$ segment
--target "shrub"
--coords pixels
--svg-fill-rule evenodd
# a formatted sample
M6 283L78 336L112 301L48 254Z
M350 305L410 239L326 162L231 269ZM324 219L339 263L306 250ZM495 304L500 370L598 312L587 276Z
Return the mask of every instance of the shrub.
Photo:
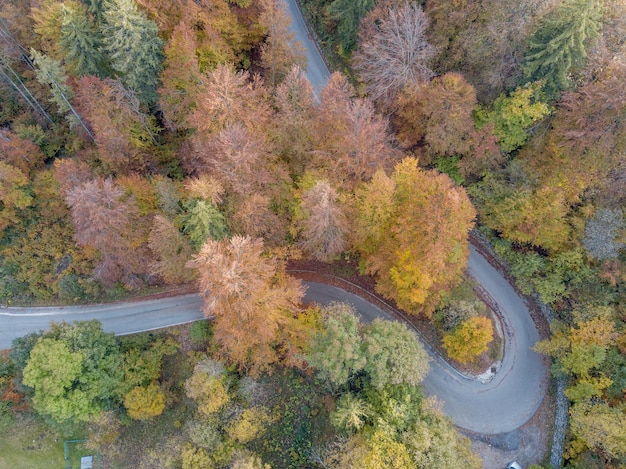
M3 354L0 354L0 378L14 376L14 365L7 355Z
M458 361L464 365L476 359L479 355L487 350L488 344L492 341L493 335L493 326L491 320L483 316L477 316L463 322L452 331L444 335L443 340L443 346L450 358Z
M230 400L227 389L222 380L199 370L197 366L193 374L185 383L185 388L187 396L193 399L197 403L199 411L207 417L217 412L225 406Z
M484 303L461 300L461 301L454 302L434 314L433 319L444 331L448 332L456 328L463 322L468 320L473 317L477 316L485 311L485 307Z
M351 393L346 393L340 397L336 409L330 416L331 423L338 431L350 434L357 432L363 427L371 411L367 403L358 397Z
M247 443L261 436L266 430L268 425L272 420L267 410L261 407L252 407L254 408L245 409L239 417L228 425L226 431L230 438L242 444Z
M79 281L79 277L74 274L68 274L61 278L58 283L58 295L60 300L71 302L78 302L85 299L85 291Z
M162 413L165 407L165 397L156 384L151 384L147 386L137 386L127 393L124 399L124 404L130 417L136 420L140 420L149 419Z
M4 402L0 401L0 432L4 432L9 430L13 426L14 422L14 415L12 411L8 402Z
M195 344L199 345L207 343L210 339L212 335L212 329L210 324L208 320L200 320L202 321L197 321L191 324L189 334L191 341Z
M182 469L209 469L214 467L210 458L209 453L205 449L201 448L196 448L191 445L186 445L183 450L182 455Z
M202 418L189 421L186 426L186 431L194 445L205 449L213 453L223 444L223 438L219 428L219 423L217 419L213 418Z

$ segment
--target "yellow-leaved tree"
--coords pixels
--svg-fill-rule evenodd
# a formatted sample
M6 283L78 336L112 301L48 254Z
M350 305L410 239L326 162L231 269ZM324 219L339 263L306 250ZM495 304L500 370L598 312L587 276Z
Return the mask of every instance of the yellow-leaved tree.
M138 386L133 388L124 398L124 404L130 417L137 420L142 420L149 419L162 413L165 407L165 397L157 384L153 383L146 386Z
M489 318L482 316L476 316L464 321L451 331L445 334L442 339L443 345L449 357L464 364L474 361L481 354L487 350L489 344L493 339L493 325Z
M402 308L411 313L430 316L444 294L461 279L468 256L468 234L474 223L475 211L464 190L456 186L448 176L434 171L425 170L418 167L416 158L406 158L397 164L391 178L380 171L356 193L357 218L353 243L362 256L364 270L371 274L378 274L376 288L384 296L393 300Z

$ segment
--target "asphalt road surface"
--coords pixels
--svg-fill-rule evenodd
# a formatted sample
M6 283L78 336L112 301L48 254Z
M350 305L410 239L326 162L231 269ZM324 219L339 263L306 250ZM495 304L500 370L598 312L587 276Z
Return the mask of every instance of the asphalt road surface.
M516 429L532 417L544 397L546 372L538 355L529 349L537 339L537 333L525 305L505 279L478 254L472 250L468 269L507 313L505 317L505 329L512 335L506 339L506 354L501 368L489 384L464 378L436 355L431 355L431 370L424 382L427 394L436 396L444 403L444 411L460 427L483 433L501 433ZM102 322L105 331L121 335L191 322L202 318L200 297L195 294L163 299L84 306L25 308L3 308L0 312L0 349L9 348L13 339L31 332L48 329L52 321L65 321L70 323L82 320L97 319ZM336 301L348 302L355 306L366 323L378 317L392 319L388 314L358 296L335 287L306 281L307 289L305 301L325 304Z
M293 31L297 40L299 40L307 51L307 60L308 64L306 72L308 78L314 89L316 96L319 98L321 90L325 85L330 75L330 73L316 46L315 42L311 39L305 22L295 0L287 0L288 12L292 18L291 31Z

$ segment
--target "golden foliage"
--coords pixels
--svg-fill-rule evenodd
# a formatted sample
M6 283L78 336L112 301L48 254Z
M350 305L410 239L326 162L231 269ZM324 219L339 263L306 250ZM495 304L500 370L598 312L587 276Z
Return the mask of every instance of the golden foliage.
M478 356L487 350L489 344L493 339L493 327L492 322L489 318L482 316L475 316L463 322L450 332L445 334L441 342L449 357L463 364L474 361Z

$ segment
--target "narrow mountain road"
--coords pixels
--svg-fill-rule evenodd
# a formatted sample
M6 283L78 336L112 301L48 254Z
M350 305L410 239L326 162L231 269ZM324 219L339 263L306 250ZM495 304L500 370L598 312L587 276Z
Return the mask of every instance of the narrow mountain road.
M493 297L503 311L507 312L504 318L506 336L506 351L502 366L491 382L487 383L466 379L436 355L431 354L431 370L424 383L427 394L436 396L444 403L444 411L459 427L482 433L504 433L518 428L532 417L545 395L546 371L538 355L529 349L539 336L523 302L503 277L476 252L472 249L468 270ZM97 319L102 322L105 331L121 335L191 322L202 318L200 296L191 294L163 299L84 306L24 308L4 308L0 310L0 349L9 348L13 339L31 332L48 329L52 321L65 321L70 323L82 320ZM308 289L304 301L325 304L336 301L348 302L356 307L365 322L370 322L376 318L394 319L389 314L358 296L335 287L315 282L304 282Z
M533 416L545 396L547 383L547 372L539 356L530 349L538 339L538 334L525 304L505 278L472 247L467 270L492 297L504 315L502 319L505 337L505 355L500 369L489 383L464 378L437 356L432 355L431 370L424 383L427 394L438 396L444 405L444 411L460 427L473 431L492 434L509 432L520 427ZM76 307L0 308L0 350L10 347L12 340L33 331L47 329L51 322L97 319L101 321L105 330L119 334L127 334L190 322L201 318L201 298L197 295L185 295L176 297L153 300ZM390 318L387 314L361 298L338 288L318 283L306 282L308 288L305 300L324 304L334 301L346 301L355 305L366 322L378 317ZM318 94L328 76L324 61L313 59L309 61L308 74ZM301 18L293 0L288 0L296 29ZM300 40L309 38L303 23L300 27ZM310 46L303 40L310 54L319 55L316 48Z
M500 368L491 382L485 384L475 380L469 380L452 371L447 363L434 358L431 371L424 384L427 393L438 396L444 403L444 411L462 428L483 433L502 433L517 429L533 416L545 396L547 383L547 372L540 357L530 349L538 339L538 332L523 301L503 276L486 261L476 250L472 248L467 270L493 298L503 313L502 319L505 336L505 355ZM320 84L320 77L328 77L328 69L323 61L319 55L319 50L311 39L296 0L286 0L293 19L292 30L308 51L309 57L307 75L316 90L320 90L327 78Z
M295 38L300 41L306 50L308 66L306 71L307 77L315 90L315 95L319 98L322 89L330 76L330 72L309 32L308 28L303 18L300 10L295 0L287 0L288 12L292 18L291 31L295 34Z

